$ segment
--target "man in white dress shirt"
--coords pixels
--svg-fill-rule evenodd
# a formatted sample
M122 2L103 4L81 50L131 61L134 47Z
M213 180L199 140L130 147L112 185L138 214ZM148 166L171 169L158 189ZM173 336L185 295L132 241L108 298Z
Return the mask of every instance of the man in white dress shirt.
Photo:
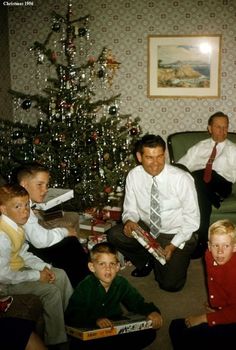
M196 258L202 255L207 246L208 229L210 222L210 217L213 205L217 208L219 208L222 201L230 195L232 191L232 185L236 180L236 144L227 139L229 120L228 116L221 112L217 112L208 119L208 131L211 137L205 140L199 142L188 150L187 152L178 162L185 166L191 173L195 180L198 197L201 219L200 227L198 231L199 242L197 250L195 254ZM212 169L211 180L207 184L204 180L204 170L213 148L216 143L216 155L212 164Z
M128 259L137 267L132 273L133 276L138 277L146 276L154 269L155 278L162 289L173 292L182 289L186 281L187 269L189 265L191 255L196 246L196 237L192 234L199 228L200 217L196 192L193 179L190 174L178 168L165 163L165 153L166 145L163 139L157 135L145 135L136 145L136 155L137 159L140 164L130 171L127 177L126 183L125 196L122 219L124 225L117 225L108 231L108 240ZM154 176L157 183L159 191L160 212L161 220L160 234L156 238L157 242L164 248L167 263L162 265L144 248L131 236L133 230L139 225L148 230L150 226L150 204L152 183Z

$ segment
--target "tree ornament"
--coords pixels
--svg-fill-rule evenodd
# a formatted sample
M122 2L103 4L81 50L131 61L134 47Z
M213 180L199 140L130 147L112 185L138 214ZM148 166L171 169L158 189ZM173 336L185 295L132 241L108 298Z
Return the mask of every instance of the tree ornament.
M91 145L95 142L93 138L92 137L88 137L86 141L87 146L88 145Z
M91 169L92 171L96 171L98 168L98 164L96 162L92 164Z
M11 135L12 139L16 140L23 137L23 132L20 130L15 130Z
M65 134L61 133L58 135L58 140L61 142L65 142L66 138Z
M55 32L59 32L61 27L59 22L54 22L52 26L52 30Z
M25 110L29 109L30 108L32 103L31 100L27 99L23 101L21 105L21 107Z
M55 51L52 51L51 54L50 59L52 63L55 63L57 59L57 55Z
M121 186L117 186L116 191L118 193L122 193L123 191L122 187Z
M112 187L111 186L107 186L104 188L104 192L109 194L110 193L112 192Z
M41 142L40 138L38 137L37 136L34 140L34 144L37 145L39 145Z
M112 106L110 106L109 109L109 114L112 115L116 115L117 111L117 107L114 105Z
M96 132L95 131L92 135L93 140L96 141L97 139L98 133Z
M131 127L132 123L132 122L129 118L125 124L125 127L129 129Z
M39 64L43 64L44 62L44 58L45 58L43 53L39 51L38 53L37 62Z
M108 161L110 157L109 153L105 153L103 157L105 161Z
M66 169L67 165L66 162L62 162L61 161L60 166L62 169Z
M79 28L79 37L84 37L86 35L87 31L87 29L83 27Z
M123 181L124 180L120 179L117 181L117 185L118 187L123 185ZM123 163L123 165L124 165L124 164Z
M138 133L138 129L134 127L130 129L129 132L131 136L136 136Z
M97 74L98 76L98 78L104 78L105 77L105 73L104 69L100 69Z

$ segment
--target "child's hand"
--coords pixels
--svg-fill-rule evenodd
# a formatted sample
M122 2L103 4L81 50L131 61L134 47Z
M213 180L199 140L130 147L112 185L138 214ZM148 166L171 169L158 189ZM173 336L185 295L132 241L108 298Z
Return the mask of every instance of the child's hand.
M161 315L157 312L155 311L151 313L147 316L148 319L152 321L152 326L154 329L158 329L162 327L163 323L163 319Z
M97 326L100 328L106 328L111 327L112 329L113 325L112 321L106 318L101 318L102 319L98 319L96 322Z
M46 283L53 283L55 280L55 276L54 272L49 269L46 267L41 271L40 272L40 281Z
M46 283L50 283L50 274L49 276L48 272L45 268L41 271L40 272L40 282Z
M207 323L207 321L206 314L201 314L203 315L191 316L190 316L185 319L185 323L188 328L195 326L196 326L203 323Z
M215 312L215 309L211 308L208 303L209 302L205 302L204 307L205 307L205 311L208 313L213 312Z
M49 283L53 283L54 282L56 278L55 273L51 270L49 268L45 267L45 268L47 271L49 278Z

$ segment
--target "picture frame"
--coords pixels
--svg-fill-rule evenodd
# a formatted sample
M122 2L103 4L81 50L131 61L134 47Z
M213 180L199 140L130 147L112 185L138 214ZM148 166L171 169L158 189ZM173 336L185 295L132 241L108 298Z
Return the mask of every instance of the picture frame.
M214 98L220 97L221 51L221 35L187 35L165 36L161 35L148 37L148 98L183 97Z

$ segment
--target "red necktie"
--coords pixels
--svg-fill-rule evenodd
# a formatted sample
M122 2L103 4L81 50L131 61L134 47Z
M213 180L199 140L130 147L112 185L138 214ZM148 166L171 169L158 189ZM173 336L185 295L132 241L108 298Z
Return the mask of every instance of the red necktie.
M213 146L212 152L209 158L204 171L204 177L203 175L204 182L209 183L211 181L212 173L212 165L214 160L216 156L217 151L216 149L217 143L215 143L214 148Z

